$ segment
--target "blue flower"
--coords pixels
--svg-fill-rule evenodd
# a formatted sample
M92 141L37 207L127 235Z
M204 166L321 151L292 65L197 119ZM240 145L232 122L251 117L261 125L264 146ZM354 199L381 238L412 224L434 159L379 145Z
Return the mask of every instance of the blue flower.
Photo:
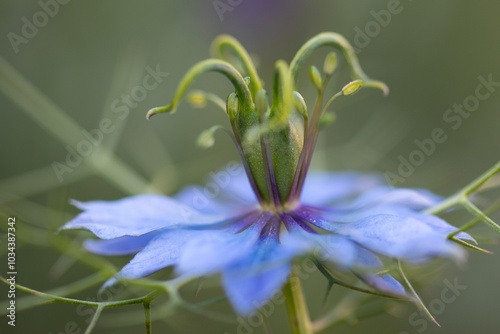
M419 211L437 203L440 199L433 194L419 190L387 188L375 175L352 173L311 172L304 187L299 205L279 213L265 209L259 205L242 167L232 175L229 185L216 198L204 197L206 209L194 210L201 193L197 188L189 187L183 190L174 198L152 194L136 196L114 201L73 202L83 212L64 226L64 229L86 228L102 240L87 240L84 245L89 251L104 255L118 255L137 254L117 275L122 278L131 279L143 277L168 266L174 266L177 274L202 275L221 273L224 289L239 314L249 314L271 298L282 286L290 273L293 258L308 254L314 254L337 268L354 272L365 282L376 289L393 295L404 296L406 292L402 285L388 274L377 275L383 268L379 256L410 261L424 261L437 256L460 258L464 255L461 248L446 238L456 229L439 218ZM457 237L471 241L469 234L461 233Z
M295 88L299 70L305 58L316 48L323 45L337 45L345 55L355 80L347 85L328 102L327 107L337 97L351 95L361 87L386 88L382 83L371 80L362 72L352 48L341 36L324 32L306 43L288 67L282 60L276 66L272 106L268 105L267 95L246 52L233 38L224 36L216 40L214 47L220 60L208 60L195 65L182 81L172 103L168 106L150 111L149 116L159 112L175 110L181 96L195 77L207 71L217 71L229 77L237 90L227 100L226 109L233 132L231 136L242 158L243 166L222 172L227 179L217 192L207 194L202 187L189 186L173 197L151 194L130 197L115 201L73 202L82 212L62 229L86 228L101 240L87 240L84 245L89 251L104 255L135 255L107 285L115 283L117 279L134 279L144 277L166 267L174 266L176 275L201 276L220 274L226 294L237 312L243 315L251 314L281 289L291 273L293 260L298 257L312 255L337 270L351 272L367 285L388 295L406 297L405 287L384 270L383 259L395 259L411 262L424 262L436 257L464 258L463 249L446 237L457 229L438 217L423 212L443 199L424 189L397 189L387 186L378 175L358 173L308 172L325 107L321 108L324 88L335 67L335 56L327 56L323 79L316 69L311 70L311 77L318 90L318 101L312 113L308 114L304 101ZM234 54L239 65L249 77L245 79L226 59L226 47ZM456 234L457 239L474 241L467 233ZM203 104L208 95L197 94ZM208 139L215 130L208 130Z

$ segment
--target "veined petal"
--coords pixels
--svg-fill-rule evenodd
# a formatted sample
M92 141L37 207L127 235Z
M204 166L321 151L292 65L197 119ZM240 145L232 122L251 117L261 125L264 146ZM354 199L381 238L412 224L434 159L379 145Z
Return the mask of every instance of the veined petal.
M225 213L240 209L243 207L254 205L258 203L257 199L251 187L244 169L242 166L233 166L221 170L216 173L212 173L204 187L200 186L189 186L182 189L174 198L192 208L204 213Z
M343 269L351 268L355 263L356 259L356 246L353 242L346 238L332 234L326 235L321 235L310 229L304 229L304 226L291 216L287 214L280 215L289 233L282 233L280 240L284 248L296 255L304 255L308 253L314 253L317 258L331 261Z
M292 231L282 236L281 241L284 247L290 249L290 252L294 252L298 255L313 254L318 258L322 260L326 260L332 262L340 268L343 269L349 269L356 264L356 249L358 246L348 239L337 235L327 235L313 234L303 231Z
M285 249L279 244L279 220L272 219L264 228L259 238L252 251L246 256L236 263L230 266L223 271L223 284L227 295L237 313L244 315L248 315L264 305L275 293L279 292L289 276L291 269L291 265L289 261L289 257Z
M359 209L365 207L386 204L396 205L416 210L422 210L437 204L443 200L443 198L425 189L420 189L394 188L387 186L381 186L369 190L355 200L347 204L347 206L341 208L348 209Z
M229 229L221 230L216 230L195 236L186 244L185 250L182 254L176 267L176 271L181 274L206 275L211 274L247 256L251 253L263 227L269 220L273 214L268 212L252 214L244 219L251 225L241 232Z
M428 214L416 212L412 212L410 216L423 222L430 226L437 232L447 235L456 231L457 229L456 227L449 224L442 219L436 216ZM477 244L476 240L472 236L465 232L461 232L454 236L455 238L464 240L468 240L473 242Z
M149 234L154 236L140 252L126 265L115 275L118 276L110 279L103 285L103 288L115 284L119 277L130 279L140 278L146 276L166 267L179 264L180 259L183 254L190 252L189 243L195 240L210 240L215 241L230 237L235 238L234 234L247 227L252 222L256 214L250 214L249 216L242 218L228 226L216 230L208 229L199 230L187 229L166 229L158 233L153 232ZM201 254L198 249L197 256L205 255L204 259L212 262L204 263L204 268L208 270L214 266L220 260L211 258L210 255ZM103 240L108 243L111 240ZM256 224L256 229L260 224ZM233 249L226 251L235 251Z
M314 225L329 232L337 232L339 228L349 223L358 222L371 216L384 215L390 215L402 217L409 217L419 221L425 224L435 232L444 236L454 232L458 229L449 224L442 219L436 216L415 211L405 207L392 205L378 205L356 210L333 209L328 211L323 211L305 206L298 207L293 213ZM470 235L464 232L460 232L455 238L476 242Z
M383 268L382 262L372 253L361 247L345 236L333 234L319 234L314 231L312 233L306 230L296 222L298 218L293 218L288 215L281 215L289 233L285 233L281 235L281 241L284 248L289 248L291 253L293 251L298 255L303 255L307 253L313 253L318 259L332 262L342 269L370 271L379 270Z
M352 172L336 173L315 171L317 172L310 172L307 176L301 196L301 203L316 205L326 205L336 201L348 199L350 197L355 196L374 187L384 184L382 179L379 175Z
M206 233L205 232L186 230L168 230L158 235L152 240L148 244L143 250L136 254L134 258L117 273L117 276L128 279L134 279L144 277L166 267L176 264L181 254L190 238L197 234ZM105 287L117 281L113 277L109 282L105 283Z
M379 291L380 291L396 296L407 297L406 291L403 285L398 281L388 274L372 275L360 274L356 274L360 279L368 285Z
M313 253L318 260L332 262L340 269L352 271L362 280L370 286L380 291L399 296L406 296L405 288L396 280L392 276L385 274L379 275L375 272L384 269L383 264L377 256L368 250L361 247L344 236L331 234L325 235L307 232L298 225L294 224L294 220L289 217L283 217L289 233L282 236L281 239L284 247L289 247L299 253Z
M437 232L432 227L417 219L410 217L380 214L381 215L370 216L357 222L339 225L335 233L343 235L347 237L370 250L382 255L414 261L422 261L437 256L457 257L459 258L464 255L463 250L445 237L447 236Z
M290 214L295 220L302 220L306 221L315 226L326 231L332 232L338 228L338 223L336 222L336 218L335 213L321 211L317 209L303 205L294 209Z
M377 290L396 296L406 296L406 291L402 284L387 273L380 274L373 272L373 269L378 268L383 269L383 264L377 256L370 251L362 247L358 247L357 252L357 261L358 267L351 271L366 284ZM361 270L364 268L372 268L372 270Z
M230 172L230 179L226 182L220 182L220 185L223 190L223 197L233 201L235 201L243 205L253 205L258 203L256 196L251 187L247 176L243 166L239 166Z
M240 209L243 205L234 202L221 200L219 196L212 195L211 191L204 187L198 186L187 186L174 196L175 200L205 214L221 214L234 211Z
M457 228L449 224L442 219L436 216L420 212L414 211L408 208L390 205L381 205L372 208L365 211L361 210L361 214L358 215L358 220L371 216L382 214L386 214L404 217L411 217L423 223L432 228L434 232L447 236L451 233L455 232ZM459 239L472 241L477 243L472 236L465 232L460 232L455 237ZM345 216L343 221L353 221L353 219L349 219L345 220Z
M136 253L144 248L157 234L156 232L152 232L139 236L124 236L112 239L106 240L102 240L88 239L84 242L84 246L87 250L96 254L105 255L127 255Z
M83 210L78 216L63 226L62 229L84 228L89 230L101 239L112 239L123 236L137 236L168 227L179 227L193 225L206 225L213 224L238 217L245 212L238 212L233 215L228 214L214 215L203 214L171 198L161 195L147 194L122 199L115 201L108 201L74 202L74 205Z

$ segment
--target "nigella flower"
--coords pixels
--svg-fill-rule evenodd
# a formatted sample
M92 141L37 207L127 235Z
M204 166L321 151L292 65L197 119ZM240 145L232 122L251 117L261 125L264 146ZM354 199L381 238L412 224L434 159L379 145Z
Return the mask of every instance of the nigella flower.
M148 194L111 201L74 202L82 213L65 225L64 229L85 228L102 240L89 240L84 244L89 251L105 255L136 254L107 285L112 284L118 279L134 279L146 276L166 267L175 266L175 274L199 276L221 274L223 286L230 301L239 314L250 314L267 301L284 285L292 270L292 260L310 253L337 270L351 272L365 284L387 295L404 297L407 293L403 285L386 271L382 259L394 259L411 262L424 262L436 257L459 258L463 256L462 249L447 237L455 228L436 216L426 214L424 210L440 202L441 198L425 190L391 188L377 175L357 173L308 172L320 127L328 116L326 110L336 98L351 95L364 86L387 90L383 83L369 79L361 69L352 48L345 39L335 33L322 33L309 41L300 49L289 66L283 60L276 63L272 95L272 105L268 105L268 95L247 53L237 41L228 36L219 37L213 44L214 58L196 64L182 80L171 104L149 111L148 116L167 111L174 112L181 98L194 78L208 71L220 72L230 79L236 91L228 97L226 103L211 94L198 92L191 96L191 102L201 106L210 101L225 107L233 132L226 131L234 142L242 160L242 166L232 172L217 196L203 198L204 206L197 205L202 189L195 186L187 187L174 197ZM344 56L354 79L324 104L325 88L336 67L335 54L329 54L325 61L323 75L313 66L309 75L318 91L318 98L312 111L308 112L306 104L296 89L299 71L304 61L313 51L322 46L337 46ZM216 126L201 135L201 143L211 145ZM456 239L474 240L467 234L463 232L455 234Z

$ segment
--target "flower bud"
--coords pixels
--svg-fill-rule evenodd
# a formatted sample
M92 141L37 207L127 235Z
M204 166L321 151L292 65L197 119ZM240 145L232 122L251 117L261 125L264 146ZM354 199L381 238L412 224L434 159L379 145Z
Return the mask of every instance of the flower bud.
M190 104L195 108L203 108L207 105L207 101L206 97L204 93L200 91L193 91L188 95L187 99Z
M214 135L216 131L222 128L222 126L218 125L216 125L202 132L199 136L197 140L197 145L203 148L208 148L213 146L215 142Z
M322 80L321 75L319 71L315 66L311 66L309 72L312 83L315 85L318 90L321 90L322 88Z
M307 111L307 106L304 99L301 95L301 94L296 91L294 91L293 94L293 104L297 111L305 118L309 117L308 116Z
M322 127L327 126L333 123L336 119L336 115L332 112L326 112L321 116L320 121L320 126Z
M238 96L235 94L237 93L233 93L228 96L226 103L226 106L227 112L231 121L235 120L237 116L239 108L239 103Z
M336 54L332 52L333 53L329 53L325 59L324 66L324 73L329 76L331 76L334 72L336 68L337 63Z
M342 88L342 94L346 96L348 96L354 94L362 87L363 83L363 81L361 80L356 80L349 83Z

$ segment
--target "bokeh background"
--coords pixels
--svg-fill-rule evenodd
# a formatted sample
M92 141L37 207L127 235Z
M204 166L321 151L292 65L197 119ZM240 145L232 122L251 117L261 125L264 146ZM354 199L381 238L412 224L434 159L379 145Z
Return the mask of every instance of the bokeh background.
M279 1L249 0L235 1L224 13L218 13L212 1L130 1L72 1L59 5L58 12L20 44L13 46L11 33L22 36L23 17L31 22L42 7L37 1L11 0L0 2L0 209L4 231L9 214L17 217L18 240L17 249L18 283L44 291L72 282L94 271L66 254L65 249L81 242L81 234L64 234L70 245L54 244L52 237L58 227L77 213L67 200L115 199L150 190L172 195L186 184L204 182L206 175L239 158L229 140L217 135L215 147L204 151L195 145L197 134L215 124L226 124L225 116L213 106L199 111L184 103L177 114L145 121L145 113L150 107L167 104L182 74L194 63L208 57L211 40L220 33L229 33L237 37L256 58L262 78L269 84L274 63L278 58L290 61L298 48L309 38L322 31L334 31L343 34L357 48L362 67L372 77L385 81L392 90L387 98L369 89L336 104L338 119L320 138L313 167L331 170L373 170L381 173L397 172L400 156L407 157L417 148L414 141L429 138L433 129L442 127L448 138L399 186L428 188L442 195L452 194L499 160L500 90L490 94L455 131L443 119L444 112L474 94L480 76L500 81L500 46L498 42L500 2L456 0L400 0L399 13L390 15L390 22L378 23L374 14L393 5L395 1ZM421 287L422 298L428 302L440 297L446 279L457 280L468 288L437 317L443 328L410 324L409 317L417 309L408 303L386 314L326 331L333 333L497 333L499 325L500 271L498 255L471 254L466 266L447 265L432 285ZM18 312L16 329L7 326L5 317L0 322L1 333L83 333L89 314L70 305L50 304ZM86 161L58 179L52 168L54 162L64 162L69 149L78 143L81 129L94 130L105 117L112 119L113 130ZM154 322L154 333L237 333L237 325L220 323L180 310L175 316ZM124 120L112 111L112 103L141 83L149 66L168 73L161 83L132 108ZM143 333L143 323L129 324L130 312L141 312L139 307L130 306L122 310L108 311L98 324L95 333ZM326 283L318 273L304 282L313 316L319 315ZM284 311L279 308L262 326L250 329L252 333L285 333L288 329ZM196 86L227 97L232 87L218 74L210 74L197 81ZM304 72L300 84L310 104L313 90ZM6 244L4 236L0 240L2 276L6 270ZM196 298L204 299L221 292L210 286ZM322 49L309 63L320 66L327 51ZM96 288L77 295L82 298L96 298ZM338 86L345 82L345 71L340 71ZM486 248L499 252L498 245L487 243ZM128 259L111 260L118 267ZM6 289L2 286L0 300L5 301ZM334 304L339 289L335 290L330 303ZM457 224L466 217L457 214Z

